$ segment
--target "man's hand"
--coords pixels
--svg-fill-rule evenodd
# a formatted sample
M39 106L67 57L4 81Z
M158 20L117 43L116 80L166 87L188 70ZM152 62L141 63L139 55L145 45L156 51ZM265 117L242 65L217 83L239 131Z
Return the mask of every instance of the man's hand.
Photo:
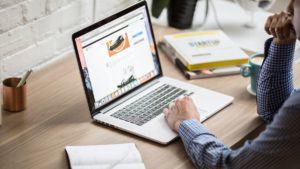
M267 20L265 27L266 32L270 35L273 35L274 39L273 41L278 44L287 44L292 43L296 41L296 36L294 28L292 24L292 13L282 12L281 13L270 16Z
M169 108L165 108L163 112L164 112L165 116L166 119L168 124L174 131L178 132L179 126L182 121L190 119L195 119L200 121L200 117L196 107L193 101L190 97L186 96L185 97L179 98L175 100L175 102L170 103Z

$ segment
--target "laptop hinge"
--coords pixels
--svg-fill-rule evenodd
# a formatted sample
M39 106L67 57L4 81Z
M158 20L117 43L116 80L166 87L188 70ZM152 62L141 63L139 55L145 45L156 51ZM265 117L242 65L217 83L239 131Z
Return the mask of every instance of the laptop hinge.
M143 91L151 87L159 82L159 79L157 79L153 80L152 82L150 82L144 86L139 89L138 89L127 96L118 101L117 101L111 105L106 107L107 108L102 109L100 112L96 113L95 114L95 115L99 113L105 114L106 113L117 106L121 104L126 100L128 100L135 96L142 91Z

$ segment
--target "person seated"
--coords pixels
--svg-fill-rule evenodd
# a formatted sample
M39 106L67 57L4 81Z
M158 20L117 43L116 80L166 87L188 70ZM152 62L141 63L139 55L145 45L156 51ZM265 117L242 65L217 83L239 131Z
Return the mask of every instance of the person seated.
M300 91L294 90L293 77L293 64L295 45L296 39L300 39L300 0L291 0L287 12L282 12L269 17L265 27L267 33L274 37L266 41L265 48L265 59L263 63L258 83L257 97L258 113L261 118L268 123L266 128L258 137L251 141L246 141L241 148L234 150L226 146L204 127L200 122L199 114L195 105L190 97L186 97L178 98L175 102L170 104L168 108L164 109L165 118L168 124L174 131L178 132L180 137L184 144L186 151L196 168L229 168L252 169L265 169L290 168L288 169L300 168L300 124Z

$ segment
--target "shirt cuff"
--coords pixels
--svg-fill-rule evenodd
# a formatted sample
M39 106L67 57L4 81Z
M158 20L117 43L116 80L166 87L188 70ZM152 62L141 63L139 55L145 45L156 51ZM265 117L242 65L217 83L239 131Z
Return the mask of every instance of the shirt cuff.
M199 121L192 119L194 120L186 120L180 123L179 128L179 135L181 138L186 148L190 145L191 142L197 137L201 135L210 135L214 137L216 137L210 133Z
M293 63L294 54L295 48L295 43L287 44L277 44L273 42L271 42L267 53L267 57L265 58L264 65L267 70L278 71L282 71L291 70Z

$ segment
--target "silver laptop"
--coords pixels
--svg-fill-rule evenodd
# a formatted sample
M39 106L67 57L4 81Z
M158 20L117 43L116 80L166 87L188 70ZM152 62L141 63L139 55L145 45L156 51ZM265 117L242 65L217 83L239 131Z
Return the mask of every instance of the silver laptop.
M90 112L93 120L112 127L120 129L165 145L176 138L178 135L169 128L164 118L162 111L172 101L180 96L189 95L199 108L198 109L201 114L201 121L203 121L234 101L232 97L177 80L163 76L148 11L146 1L141 1L136 4L80 31L73 34L73 42L85 92Z

